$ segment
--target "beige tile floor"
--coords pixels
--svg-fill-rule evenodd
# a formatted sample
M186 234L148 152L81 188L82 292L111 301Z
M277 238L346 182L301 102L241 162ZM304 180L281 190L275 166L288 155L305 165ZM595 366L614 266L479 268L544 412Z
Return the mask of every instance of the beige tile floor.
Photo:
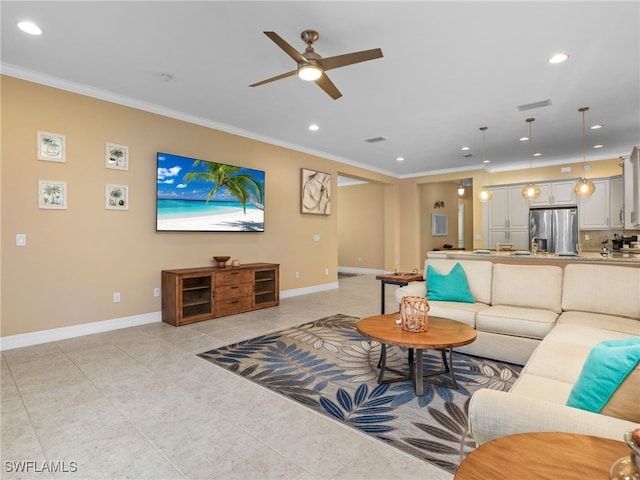
M380 284L372 274L341 279L339 289L285 299L277 307L176 328L163 322L2 352L1 370L1 478L59 478L92 479L97 478L166 479L394 479L417 478L428 480L452 479L452 475L200 359L195 353L339 313L362 317L379 313ZM387 311L394 311L393 286L387 286ZM34 462L19 469L17 462ZM41 472L47 468L59 470L55 473Z

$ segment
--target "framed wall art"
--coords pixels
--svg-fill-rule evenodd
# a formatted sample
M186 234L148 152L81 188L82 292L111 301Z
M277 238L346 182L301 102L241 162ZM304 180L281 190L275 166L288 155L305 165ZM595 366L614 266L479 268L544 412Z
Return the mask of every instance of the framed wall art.
M443 214L432 214L432 236L448 236L448 219L447 215Z
M129 210L129 187L126 185L121 185L105 184L105 208L112 210Z
M303 168L301 170L301 213L321 215L329 215L331 212L331 174Z
M105 167L110 169L129 170L129 146L121 145L110 143L106 143L105 163Z
M37 159L39 160L66 163L66 140L65 135L40 131L37 131Z
M67 183L63 181L39 180L38 183L38 207L41 209L67 209Z

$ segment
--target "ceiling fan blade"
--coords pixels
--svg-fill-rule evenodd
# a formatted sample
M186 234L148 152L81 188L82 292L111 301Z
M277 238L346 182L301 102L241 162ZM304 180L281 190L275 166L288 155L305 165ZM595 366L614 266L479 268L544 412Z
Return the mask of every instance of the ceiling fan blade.
M320 62L324 69L325 70L333 69L357 63L371 60L383 57L382 50L378 48L369 50L340 55L321 59Z
M255 87L268 83L285 78L292 76L296 74L297 74L297 70L293 70L274 77L249 85L249 87Z
M275 43L293 59L298 63L306 63L309 61L293 47L278 35L277 33L269 31L262 32L271 39Z
M342 95L335 85L333 83L325 73L321 73L323 74L314 82L321 88L329 95L335 100L341 97Z

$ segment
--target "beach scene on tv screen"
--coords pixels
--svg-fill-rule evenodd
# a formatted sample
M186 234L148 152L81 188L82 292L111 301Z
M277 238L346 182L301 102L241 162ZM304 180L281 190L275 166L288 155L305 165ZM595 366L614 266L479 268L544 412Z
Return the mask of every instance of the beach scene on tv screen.
M157 231L235 231L264 232L264 171L158 152L157 157Z

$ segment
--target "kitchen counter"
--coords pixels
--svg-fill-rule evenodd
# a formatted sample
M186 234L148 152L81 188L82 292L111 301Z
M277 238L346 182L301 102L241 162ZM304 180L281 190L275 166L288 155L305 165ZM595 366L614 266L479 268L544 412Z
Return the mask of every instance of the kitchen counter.
M538 262L547 264L555 264L563 266L567 264L576 262L606 264L640 267L640 251L627 252L615 252L610 256L604 257L598 252L583 252L578 256L564 256L547 253L538 253L534 255L523 255L517 254L513 251L479 250L470 251L456 250L439 250L437 251L431 251L426 254L428 258L469 259L485 259L493 261L495 263L525 263Z

